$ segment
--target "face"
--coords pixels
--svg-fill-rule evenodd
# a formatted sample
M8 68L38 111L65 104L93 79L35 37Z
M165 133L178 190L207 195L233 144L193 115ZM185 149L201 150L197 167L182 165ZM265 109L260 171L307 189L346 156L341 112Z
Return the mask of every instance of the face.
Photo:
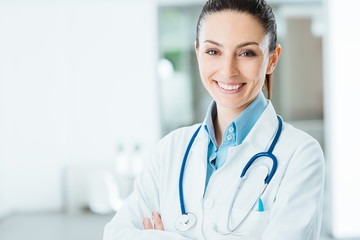
M198 61L201 78L204 86L217 103L218 110L225 109L241 112L257 97L262 89L265 79L266 74L270 74L274 70L280 51L279 45L274 54L269 54L269 37L264 31L262 27L256 19L250 15L233 11L222 11L205 16L202 23L198 38L199 42L198 48L195 47Z

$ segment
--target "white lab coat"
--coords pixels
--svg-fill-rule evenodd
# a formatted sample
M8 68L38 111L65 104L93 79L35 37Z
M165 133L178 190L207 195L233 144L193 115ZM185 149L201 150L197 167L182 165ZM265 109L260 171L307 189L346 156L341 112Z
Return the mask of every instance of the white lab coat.
M267 151L274 137L278 127L278 119L270 101L267 107L241 145L229 148L225 164L212 174L204 196L207 162L207 156L208 138L206 130L202 127L192 146L187 162L183 182L183 188L186 211L194 213L197 217L197 224L186 232L178 232L175 227L175 222L181 214L178 190L178 184L181 165L185 150L193 134L199 125L179 129L174 131L160 141L144 172L135 180L135 189L115 216L105 227L104 240L119 240L123 239L136 240L144 239L159 240L179 239L177 240L194 239L219 240L224 239L261 240L314 240L319 239L321 220L324 180L324 163L322 150L317 141L307 134L285 123L278 142L273 152L278 160L278 168L273 178L262 197L264 208L263 212L258 211L256 201L252 195L265 184L263 180L271 169L272 161L267 158L262 158L256 161L248 171L243 185L239 192L229 218L229 210L238 181L243 168L250 158L257 153ZM143 230L143 217L151 217L152 211L158 211L161 215L165 231L151 230ZM226 232L228 219L230 226L238 226L235 231L235 235L223 235L217 232ZM246 210L242 209L249 204L254 207Z

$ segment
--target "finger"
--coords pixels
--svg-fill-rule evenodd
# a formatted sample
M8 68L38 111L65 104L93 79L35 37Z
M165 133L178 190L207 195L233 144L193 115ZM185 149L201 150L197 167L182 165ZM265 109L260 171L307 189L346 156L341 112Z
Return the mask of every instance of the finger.
M163 224L161 218L160 214L157 212L153 212L152 215L153 220L154 224L154 228L157 230L164 230Z
M144 218L143 221L144 228L147 230L152 229L153 229L153 227L149 218Z

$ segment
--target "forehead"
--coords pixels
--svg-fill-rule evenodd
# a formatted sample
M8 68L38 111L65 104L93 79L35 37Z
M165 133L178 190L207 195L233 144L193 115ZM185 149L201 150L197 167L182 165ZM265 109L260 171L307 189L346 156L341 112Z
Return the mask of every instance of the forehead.
M217 41L221 43L230 43L235 41L236 43L248 41L255 41L259 43L266 41L266 35L264 29L256 18L249 14L240 12L226 10L224 11L212 13L206 16L203 20L201 24L201 28L199 34L199 38L200 42L207 40L212 40Z

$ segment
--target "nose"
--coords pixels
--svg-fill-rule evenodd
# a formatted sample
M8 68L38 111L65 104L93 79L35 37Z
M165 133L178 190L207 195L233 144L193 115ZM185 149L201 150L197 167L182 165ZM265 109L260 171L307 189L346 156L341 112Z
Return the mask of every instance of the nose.
M236 56L225 56L223 60L223 67L222 72L224 77L227 78L231 78L236 76L239 75L239 70L237 64L237 60Z

